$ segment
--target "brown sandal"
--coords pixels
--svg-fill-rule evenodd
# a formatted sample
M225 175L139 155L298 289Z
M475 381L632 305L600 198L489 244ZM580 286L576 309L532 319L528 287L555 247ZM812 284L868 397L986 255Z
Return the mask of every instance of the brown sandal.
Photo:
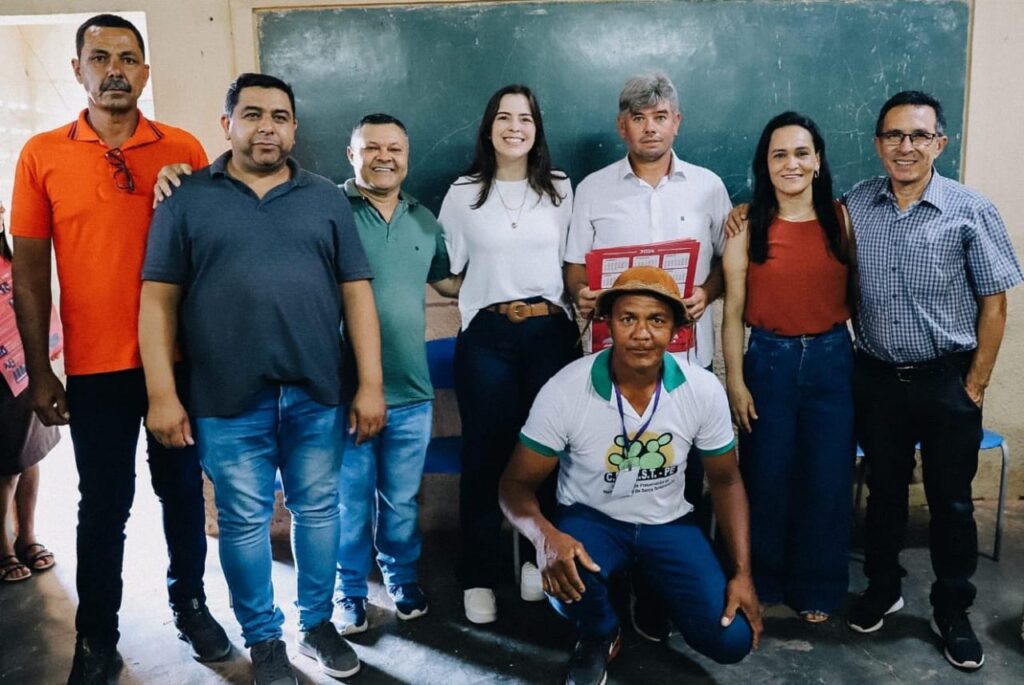
M829 614L819 611L809 610L807 611L801 611L799 614L800 618L805 622L811 624L818 624L826 622L830 619Z
M27 580L32 577L31 569L23 563L14 555L8 555L0 559L0 581L8 583L13 583ZM12 578L10 576L20 569L28 570L29 574L23 576Z
M48 570L55 565L55 558L53 553L40 543L32 543L23 548L18 554L18 559L32 571L37 572ZM37 552L31 553L29 551L37 548ZM43 561L42 565L38 564Z

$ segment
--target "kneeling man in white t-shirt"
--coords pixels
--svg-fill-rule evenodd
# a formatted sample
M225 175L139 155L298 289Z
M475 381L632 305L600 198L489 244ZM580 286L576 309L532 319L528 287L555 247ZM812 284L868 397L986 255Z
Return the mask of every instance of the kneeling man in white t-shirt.
M576 623L577 639L566 682L570 684L604 684L607 665L619 648L619 621L609 596L609 577L630 567L656 588L673 623L691 647L720 663L737 663L757 644L761 629L760 609L750 573L748 504L737 464L734 438L726 396L715 375L665 351L670 338L686 316L678 288L668 273L654 267L636 267L623 273L597 300L597 314L607 318L613 342L612 348L569 364L544 386L534 403L500 487L501 505L511 523L536 546L545 591L556 610ZM691 514L692 506L684 497L685 464L692 445L701 456L710 484L713 506L731 558L730 568L725 572ZM557 521L542 516L535 491L560 461Z

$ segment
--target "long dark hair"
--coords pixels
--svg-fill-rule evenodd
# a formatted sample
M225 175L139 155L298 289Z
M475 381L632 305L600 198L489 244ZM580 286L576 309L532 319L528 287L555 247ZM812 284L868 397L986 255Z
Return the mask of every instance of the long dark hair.
M824 231L829 250L843 265L849 262L843 238L844 229L840 225L834 202L832 178L826 156L825 143L819 129L813 120L806 116L792 111L787 111L776 116L767 123L759 139L752 164L754 180L754 194L748 211L749 229L749 257L752 262L763 263L768 257L768 229L778 212L778 202L768 169L768 156L771 137L775 130L788 126L799 126L810 133L814 147L820 158L819 174L812 181L812 202L819 223Z
M478 209L485 203L493 186L497 168L496 156L491 137L491 132L502 98L506 95L523 95L528 101L535 127L534 143L527 156L527 178L529 186L540 196L548 195L553 205L558 206L564 198L555 190L553 178L565 179L565 175L560 172L553 171L550 154L545 135L540 107L531 90L526 85L512 84L504 87L495 92L488 101L478 130L473 161L463 175L470 177L472 182L481 184L477 199L471 208Z
M0 214L0 257L10 262L13 260L13 253L7 239L6 228L3 214Z

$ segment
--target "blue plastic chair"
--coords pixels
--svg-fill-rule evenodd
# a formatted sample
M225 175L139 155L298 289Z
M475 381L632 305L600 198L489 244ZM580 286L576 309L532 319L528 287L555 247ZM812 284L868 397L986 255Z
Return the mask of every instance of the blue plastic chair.
M461 436L448 436L444 437L433 437L428 445L424 473L429 474L457 474L461 472L461 456L462 440ZM435 389L453 389L454 385L453 363L454 359L455 337L429 341L426 346L429 372L431 382Z
M995 561L999 561L1001 552L1003 525L1003 517L1005 505L1006 486L1009 458L1009 449L1003 436L988 429L983 429L983 434L979 446L979 452L999 448L1001 452L1001 473L996 518L996 525L993 548L990 558ZM854 517L856 518L862 496L865 477L865 470L862 461L864 453L859 443L856 448L857 468L857 480L854 501ZM920 450L920 443L914 446L916 450Z

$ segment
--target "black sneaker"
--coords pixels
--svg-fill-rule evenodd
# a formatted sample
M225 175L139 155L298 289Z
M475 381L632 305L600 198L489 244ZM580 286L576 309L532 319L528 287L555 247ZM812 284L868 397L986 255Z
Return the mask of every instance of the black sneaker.
M284 642L279 639L275 639L255 644L250 649L250 656L253 669L254 685L299 685L291 665Z
M68 685L107 685L120 671L123 667L123 660L117 650L115 645L108 646L96 644L81 636L76 641L72 667L68 680Z
M354 650L339 634L333 624L328 620L309 630L299 633L296 642L296 646L299 653L316 660L325 674L338 678L342 678L354 675L360 670L360 662Z
M205 604L196 599L192 599L184 608L174 612L174 622L179 632L179 638L190 645L193 658L202 662L215 661L225 658L230 653L232 645L224 630L211 615Z
M943 642L945 658L955 667L971 671L981 668L984 663L984 656L983 649L970 624L969 619L965 612L951 617L934 616L931 622L931 627L933 631Z
M428 601L421 587L416 583L410 583L396 586L389 586L387 590L395 604L397 617L402 620L412 620L428 613Z
M340 633L345 636L364 632L368 629L367 610L367 601L365 597L340 597L335 601L340 610Z
M630 597L629 610L632 627L637 634L646 639L655 642L661 642L667 639L671 631L671 621L661 605L650 601L645 597L639 597L632 591Z
M871 633L880 629L883 625L885 616L901 610L904 606L904 599L897 593L895 597L890 593L880 590L870 585L855 601L847 613L847 624L850 629L862 633Z
M566 680L566 685L605 685L607 678L606 665L613 660L618 653L621 645L620 632L617 628L613 634L604 637L579 639L575 646L569 662L569 669Z

